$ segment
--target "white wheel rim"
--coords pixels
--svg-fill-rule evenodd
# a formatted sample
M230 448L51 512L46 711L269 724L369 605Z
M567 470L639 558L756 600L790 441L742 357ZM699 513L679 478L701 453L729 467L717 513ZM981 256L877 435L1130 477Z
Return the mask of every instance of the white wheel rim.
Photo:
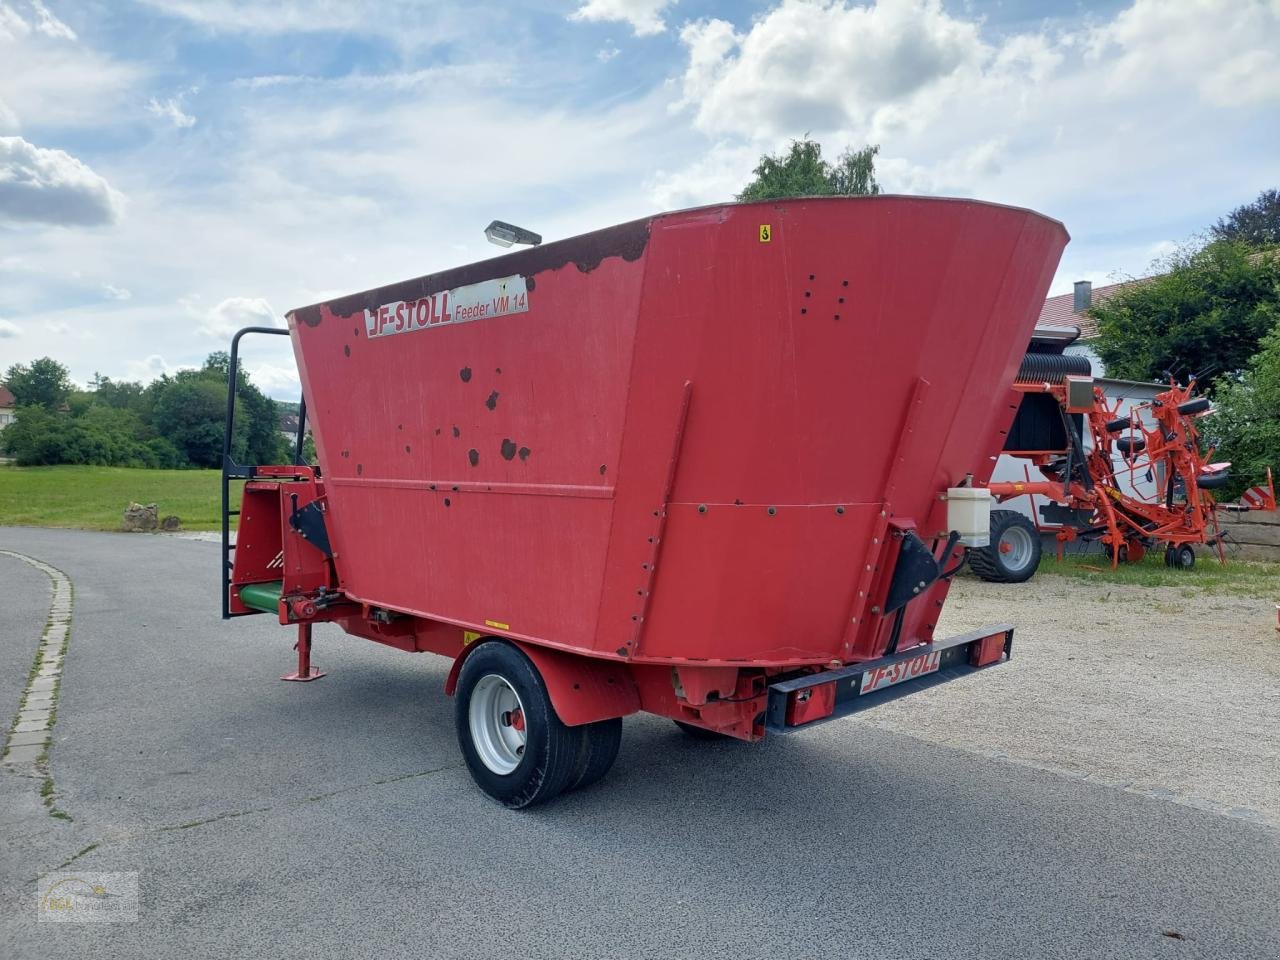
M526 717L522 702L514 689L506 679L496 674L488 674L479 679L472 691L468 712L469 727L472 742L480 759L488 769L499 775L508 775L514 771L522 759L527 742Z
M998 548L1004 559L1005 566L1010 570L1019 571L1028 565L1033 555L1033 546L1030 534L1024 529L1020 527L1008 527L1001 536Z

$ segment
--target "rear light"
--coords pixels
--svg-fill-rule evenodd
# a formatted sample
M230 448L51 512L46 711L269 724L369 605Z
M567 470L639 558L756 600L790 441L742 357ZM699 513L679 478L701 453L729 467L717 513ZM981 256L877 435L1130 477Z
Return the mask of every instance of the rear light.
M796 726L831 715L834 711L836 688L836 681L831 682L791 692L788 698L785 723L789 726Z
M974 645L971 651L970 664L975 667L983 667L1000 661L1003 655L1006 641L1006 634L1002 632L983 638Z

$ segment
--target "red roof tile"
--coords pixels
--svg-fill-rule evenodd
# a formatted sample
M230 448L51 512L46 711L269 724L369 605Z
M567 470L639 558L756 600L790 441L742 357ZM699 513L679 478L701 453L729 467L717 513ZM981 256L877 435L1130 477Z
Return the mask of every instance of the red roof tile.
M6 386L0 385L0 408L11 408L16 406L16 399Z
M1039 315L1039 324L1076 325L1081 329L1081 340L1088 340L1098 337L1097 322L1085 312L1074 312L1074 292L1069 292L1046 299ZM1119 291L1136 283L1143 283L1145 279L1140 279L1102 286L1092 287L1092 303L1096 305L1115 295Z

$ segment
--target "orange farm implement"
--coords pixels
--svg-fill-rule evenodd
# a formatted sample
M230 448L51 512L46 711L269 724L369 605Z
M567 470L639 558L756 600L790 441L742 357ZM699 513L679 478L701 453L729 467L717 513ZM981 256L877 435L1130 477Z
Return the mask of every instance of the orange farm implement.
M1032 352L1025 357L1014 385L1023 397L1004 452L1036 466L1045 480L1028 480L989 483L988 490L1002 503L1024 496L1052 501L1044 513L1059 522L1039 524L1012 510L994 510L991 544L970 551L970 565L987 580L1026 580L1035 570L1041 530L1055 532L1060 558L1065 544L1075 540L1099 542L1113 569L1123 562L1139 562L1149 550L1163 548L1166 564L1184 569L1195 565L1195 546L1208 547L1224 563L1223 538L1214 492L1227 484L1229 463L1214 463L1197 427L1197 420L1212 411L1208 398L1195 395L1196 378L1182 384L1171 378L1167 388L1150 400L1122 410L1122 401L1111 402L1089 374L1088 358L1052 352ZM1235 510L1276 510L1275 488L1269 469L1264 484L1248 489ZM1045 328L1038 328L1032 347L1045 346Z

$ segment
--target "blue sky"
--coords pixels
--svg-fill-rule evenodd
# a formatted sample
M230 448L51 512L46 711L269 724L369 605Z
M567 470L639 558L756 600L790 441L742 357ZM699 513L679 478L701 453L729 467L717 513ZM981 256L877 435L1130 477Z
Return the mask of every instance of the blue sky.
M273 322L294 306L492 255L480 232L495 217L530 226L552 239L664 209L729 199L762 154L808 132L833 156L846 146L880 143L879 179L888 191L971 196L1032 207L1065 221L1073 237L1053 289L1146 273L1155 259L1280 178L1280 0L1135 0L1110 3L942 0L537 0L530 2L371 0L0 0L0 350L0 368L46 354L62 359L82 383L94 374L143 379L199 361L247 322ZM287 351L253 357L254 376L279 397L297 393Z

